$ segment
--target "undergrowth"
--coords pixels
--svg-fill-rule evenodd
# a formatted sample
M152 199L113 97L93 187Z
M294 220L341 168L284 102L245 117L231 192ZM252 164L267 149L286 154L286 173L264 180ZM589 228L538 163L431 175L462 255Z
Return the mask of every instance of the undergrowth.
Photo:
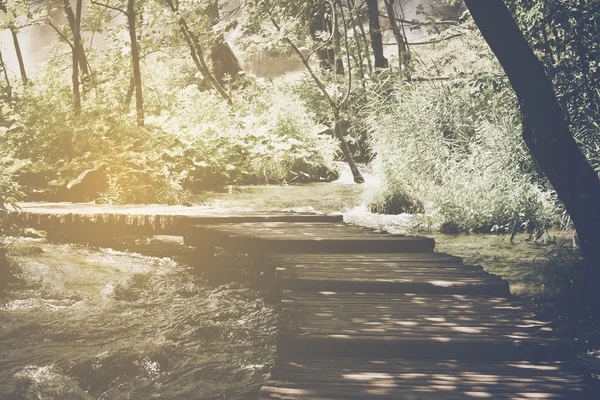
M561 209L546 180L540 177L527 148L521 137L522 127L517 100L504 75L488 50L483 47L483 40L472 33L466 32L463 40L430 49L425 54L443 66L450 77L446 79L421 82L397 81L388 93L373 92L368 120L370 145L375 156L374 166L383 183L378 190L370 192L367 201L373 212L410 213L425 213L432 228L447 233L470 232L510 232L542 230L559 222ZM472 59L482 59L480 64L468 63Z
M49 49L49 55L36 78L25 88L15 88L11 102L15 117L0 129L0 146L13 149L13 157L27 164L16 177L33 200L57 200L88 201L101 196L105 201L121 203L151 203L184 204L190 200L192 192L230 184L278 184L292 182L330 180L336 176L333 160L337 150L336 142L329 136L317 134L323 129L296 95L284 92L248 75L233 95L233 106L229 105L214 93L201 90L187 56L174 57L158 56L145 60L146 71L161 71L154 74L148 72L144 82L145 88L146 123L144 127L136 126L131 105L125 106L123 88L128 86L128 77L114 74L121 62L123 71L129 67L128 60L120 55L120 47L109 44L98 55L90 54L98 65L94 72L96 81L87 85L81 116L73 117L70 88L63 83L69 79L70 68L64 55L65 44L55 43ZM73 189L88 185L87 193L77 193ZM92 171L95 179L84 177Z
M11 223L9 216L9 208L16 208L16 204L22 195L18 186L13 179L13 175L20 166L19 164L14 162L7 154L0 150L0 290L2 290L6 284L16 279L18 274L18 267L8 254L10 245L14 240L9 238L18 234L18 228Z

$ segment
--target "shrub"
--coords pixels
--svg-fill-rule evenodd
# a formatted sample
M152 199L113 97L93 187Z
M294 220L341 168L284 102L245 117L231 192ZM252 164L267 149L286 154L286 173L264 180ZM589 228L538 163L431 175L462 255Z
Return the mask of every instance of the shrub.
M86 84L82 115L73 118L69 82L69 64L64 55L64 45L56 44L50 48L48 60L41 68L39 76L15 95L18 114L10 135L0 138L0 145L13 149L15 157L29 162L17 177L32 199L71 201L92 200L102 191L105 202L187 203L192 191L238 183L283 183L334 178L333 158L337 147L335 141L317 133L322 129L296 96L283 93L249 76L234 95L234 106L230 107L219 97L198 87L188 57L158 57L145 59L145 74L146 127L136 127L132 108L125 110L123 106L123 87L127 87L126 79L113 79L119 66L125 68L118 49L109 44L95 69L95 83ZM82 187L86 171L104 175L104 183L82 195L68 188L76 184Z
M500 66L470 19L456 27L461 37L420 48L418 60L423 65L436 65L435 74L430 81L405 82L400 81L386 91L376 90L370 96L368 123L370 134L370 144L375 155L374 166L383 181L381 187L371 195L371 204L394 203L381 210L407 211L406 199L411 199L410 204L422 204L428 222L448 233L467 232L500 232L542 229L560 221L561 209L546 180L540 177L527 148L521 137L522 127L517 100Z
M9 217L9 209L17 207L16 203L21 198L22 194L12 177L14 173L21 165L15 162L10 156L4 155L0 155L0 290L9 281L15 278L16 272L16 267L10 259L7 253L10 244L9 237L14 236L18 233L17 227L12 224ZM0 134L3 133L0 127Z
M376 154L375 166L383 181L383 186L372 203L381 204L381 197L401 201L394 211L421 211L409 206L422 202L425 212L435 216L435 223L449 232L480 231L508 231L543 228L558 220L556 202L551 193L544 189L545 184L538 177L527 149L520 136L521 127L515 102L510 92L489 93L475 99L468 85L456 81L451 85L426 83L414 85L403 84L394 91L393 98L375 110L371 119L371 145ZM405 199L416 199L409 202L407 208ZM395 208L388 204L387 210Z

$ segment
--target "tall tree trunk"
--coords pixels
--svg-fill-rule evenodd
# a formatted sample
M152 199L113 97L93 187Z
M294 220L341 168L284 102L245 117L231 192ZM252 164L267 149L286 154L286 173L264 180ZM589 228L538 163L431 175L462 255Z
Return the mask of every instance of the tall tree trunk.
M236 79L242 70L240 62L222 34L219 34L215 39L211 49L212 70L215 77L221 84L225 83L225 76L229 75L229 76L232 81ZM211 27L220 22L220 14L218 0L214 0L210 5L207 13L208 13Z
M166 2L172 12L178 15L178 23L180 27L180 30L189 47L191 56L198 70L210 84L221 96L230 105L232 105L232 100L218 80L214 76L208 67L204 58L204 54L201 46L197 39L190 30L185 19L178 14L178 10L172 0L166 0Z
M131 44L131 51L134 81L136 100L136 118L138 126L144 126L144 110L142 88L142 82L140 65L139 48L136 32L136 23L135 0L128 0L127 7L127 11L128 27Z
M379 21L379 15L378 0L366 0L368 9L369 23L369 29L371 42L371 46L373 51L375 63L374 64L375 68L388 68L388 60L384 57L383 48L383 43L380 24Z
M76 0L75 28L73 33L74 41L72 51L72 75L73 97L73 109L75 117L81 115L81 97L79 83L79 72L80 52L80 48L77 44L81 42L80 28L81 24L82 0Z
M347 144L345 137L345 131L339 114L340 114L338 109L334 109L334 125L333 130L336 137L340 143L340 146L345 159L349 166L353 175L353 178L356 183L360 184L365 182L363 177L358 168Z
M394 36L397 43L398 55L399 68L403 77L408 69L408 61L409 57L407 44L405 39L398 24L394 7L395 0L384 0L389 21Z
M89 74L88 63L82 39L78 42L74 40L74 46L78 46L79 60L79 67L81 72L83 76L87 77ZM75 37L76 22L76 18L73 11L69 0L63 0L63 6L73 37Z
M510 12L502 0L464 0L482 34L504 69L519 100L524 118L523 137L533 157L554 188L559 198L563 203L573 222L577 231L586 266L585 272L588 288L596 287L600 281L600 181L597 174L589 164L572 136L564 114L558 102L551 83L545 72L542 64L537 58L519 29Z
M333 35L334 47L335 71L334 72L338 75L344 75L344 63L342 58L341 43L341 37L339 19L340 17L337 8L338 2L334 0L334 11L335 15L333 23L334 25Z
M373 72L373 68L371 60L371 56L369 50L369 41L367 37L366 32L364 28L364 24L363 19L361 15L360 8L356 5L354 0L349 0L349 4L356 13L356 17L363 42L365 50L365 58L367 62L368 71L371 75Z
M16 28L10 27L11 34L13 39L14 46L18 62L21 76L23 84L26 85L28 84L28 79L22 54Z
M311 38L315 41L319 41L319 34L323 32L329 33L332 30L328 27L323 10L319 10L314 16L310 23L309 27ZM318 49L316 53L320 63L320 67L325 70L331 71L335 60L334 50L330 46L326 45Z
M3 72L3 76L6 83L6 94L9 99L12 97L12 86L11 86L6 65L4 62L3 56L1 50L0 53L0 65L2 68Z
M126 95L123 106L123 109L127 112L129 111L133 94L135 90L135 80L133 75L132 75L129 82L128 89L126 93Z
M359 73L361 77L361 84L364 88L366 87L365 80L364 81L365 76L363 60L363 51L361 41L358 32L356 28L356 22L354 18L354 12L353 7L350 0L347 0L347 4L349 11L349 17L353 32L353 36L357 47L356 57L357 55L357 62L359 69Z

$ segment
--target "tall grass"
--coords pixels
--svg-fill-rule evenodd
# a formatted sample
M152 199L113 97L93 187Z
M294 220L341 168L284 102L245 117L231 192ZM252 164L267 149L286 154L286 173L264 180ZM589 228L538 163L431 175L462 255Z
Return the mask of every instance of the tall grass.
M382 178L383 184L370 200L373 211L386 210L413 212L422 204L422 211L429 215L432 224L447 232L509 231L542 229L559 220L555 198L538 176L528 151L521 137L521 126L516 104L511 91L488 91L474 95L467 81L416 84L398 83L390 97L373 104L369 124L372 149L376 155L374 165Z

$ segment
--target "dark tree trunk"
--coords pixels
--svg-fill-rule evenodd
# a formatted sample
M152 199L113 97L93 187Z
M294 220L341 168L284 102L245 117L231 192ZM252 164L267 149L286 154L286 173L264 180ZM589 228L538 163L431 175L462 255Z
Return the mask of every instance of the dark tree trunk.
M372 74L373 68L371 61L371 56L369 50L369 41L367 37L364 27L363 17L362 19L360 7L356 5L354 0L349 0L349 4L356 14L357 21L361 36L364 45L365 51L365 58L367 62L367 65L369 73Z
M597 174L589 164L573 138L564 114L558 102L551 83L545 72L542 64L531 49L505 4L502 0L464 0L482 34L504 69L520 102L524 120L523 137L533 157L554 188L559 198L564 204L576 228L586 265L586 282L590 287L595 286L600 282L600 182Z
M328 35L331 30L326 21L322 10L320 10L313 18L309 26L311 37L314 40L318 42L319 40L319 32L326 32ZM320 66L322 69L331 71L333 66L335 57L333 49L329 46L325 46L319 49L318 49L316 53L320 63Z
M383 43L379 19L379 15L378 0L366 0L368 10L371 45L373 51L375 63L374 64L375 68L388 68L388 60L384 57L383 48Z
M349 166L353 175L354 182L360 184L365 182L363 177L358 168L351 153L346 141L345 136L345 130L343 125L339 114L339 110L335 109L334 112L334 125L333 130L336 137L340 143L340 146L345 159Z
M140 65L139 48L136 32L136 23L135 0L128 0L127 7L128 30L131 42L131 49L133 72L135 90L136 100L136 118L138 126L144 126L144 110L142 88L142 82Z
M212 70L215 77L221 84L225 83L225 76L228 75L232 81L236 79L242 70L241 64L233 51L221 33L215 39L215 41L211 49L211 54ZM207 11L210 21L211 27L217 24L220 20L220 14L218 0L215 0L209 7Z
M2 53L0 50L0 65L2 68L3 72L3 76L6 83L6 95L9 100L12 96L12 88L10 82L6 65L4 62Z
M130 79L123 106L123 109L127 112L128 112L130 108L131 102L135 89L135 80L133 76L133 74Z
M221 35L215 41L211 49L211 57L213 73L216 79L223 83L227 80L224 78L228 75L233 82L243 70L240 63L233 51L229 45Z
M20 45L17 34L16 28L12 27L10 29L13 40L15 50L19 66L21 76L23 84L26 85L28 84L28 79L21 50Z
M403 76L408 68L408 61L409 57L407 44L405 39L398 24L394 7L395 0L384 0L389 21L394 36L397 43L398 55L399 68L402 72Z
M82 39L78 42L74 40L73 46L77 46L79 55L79 67L81 72L83 76L88 76L89 74L88 64ZM73 37L75 37L76 22L76 18L73 11L69 0L63 0L63 6Z
M363 61L363 51L360 37L358 32L356 28L356 22L354 18L354 12L352 4L350 0L347 0L347 4L349 11L349 15L350 23L351 27L352 25L353 35L357 48L356 56L357 58L357 63L359 68L359 72L361 77L361 84L365 89L365 75Z
M335 70L334 72L338 75L344 75L344 63L342 58L341 43L341 36L339 20L340 17L337 10L337 0L334 4L334 12L336 16L334 20L334 29L333 33L334 48Z
M203 49L197 39L190 30L186 21L183 17L179 16L178 23L181 32L189 47L191 56L198 70L205 78L209 83L221 96L230 105L232 105L232 100L218 80L217 80L209 69L204 57ZM179 11L172 0L165 0L169 8L173 13L177 13Z
M81 97L79 83L79 76L80 48L77 44L81 42L80 28L81 24L82 0L77 0L76 5L75 23L73 32L74 40L72 52L72 75L73 97L73 109L75 117L81 115Z

